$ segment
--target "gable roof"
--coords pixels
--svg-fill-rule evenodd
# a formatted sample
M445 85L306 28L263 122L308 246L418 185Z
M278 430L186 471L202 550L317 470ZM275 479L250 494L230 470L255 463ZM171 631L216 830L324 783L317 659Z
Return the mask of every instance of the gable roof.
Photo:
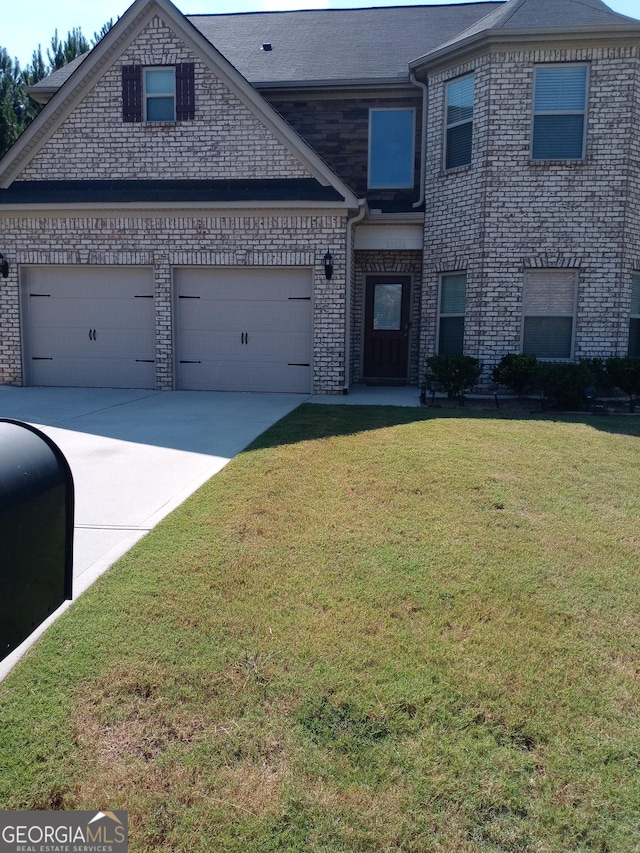
M48 104L0 161L0 187L9 187L25 166L73 111L76 105L115 62L157 14L238 98L249 111L267 128L322 186L332 186L348 207L357 208L358 202L352 191L261 96L225 57L203 37L169 0L136 0L132 5L91 52L79 63Z
M434 5L300 11L196 15L185 17L253 86L383 83L408 80L411 60L453 38L460 32L504 5L504 0L486 2ZM74 72L89 54L84 54L30 88L28 92L38 100L47 100ZM272 50L261 49L266 44L271 44Z
M425 53L418 59L411 62L411 67L415 68L451 53L489 39L565 37L572 35L599 37L605 35L616 35L640 34L640 21L614 12L600 0L510 0L461 32L452 39Z
M396 6L369 8L189 16L189 20L256 86L288 84L305 85L376 83L406 81L409 76L408 62L451 38L501 6L504 2L477 2L446 5ZM271 45L271 50L260 49L264 43Z

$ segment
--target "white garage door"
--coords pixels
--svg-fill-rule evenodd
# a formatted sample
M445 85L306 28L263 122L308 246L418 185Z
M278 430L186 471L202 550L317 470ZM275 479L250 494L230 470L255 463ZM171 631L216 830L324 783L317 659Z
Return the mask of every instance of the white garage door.
M295 268L209 268L176 269L178 386L187 390L211 390L310 393L312 386L312 274L310 270Z
M155 316L153 292L153 274L150 268L118 267L43 266L22 268L25 317L25 364L28 383L32 385L94 387L155 388Z

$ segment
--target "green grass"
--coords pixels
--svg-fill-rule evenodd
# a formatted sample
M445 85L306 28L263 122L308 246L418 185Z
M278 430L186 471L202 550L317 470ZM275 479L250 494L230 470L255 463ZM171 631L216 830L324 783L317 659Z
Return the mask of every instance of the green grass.
M640 420L631 418L513 420L496 415L412 409L303 406L266 433L141 542L68 611L0 687L0 808L126 809L129 813L131 851L298 851L308 853L403 851L443 853L632 853L640 850L640 526Z

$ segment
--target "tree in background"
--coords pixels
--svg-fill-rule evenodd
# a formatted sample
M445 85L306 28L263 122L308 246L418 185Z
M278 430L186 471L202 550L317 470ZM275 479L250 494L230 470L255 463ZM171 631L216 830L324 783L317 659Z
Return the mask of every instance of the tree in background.
M67 38L64 42L60 42L58 36L57 28L51 41L51 50L47 50L47 55L49 62L50 71L58 70L77 57L87 52L90 48L89 43L83 35L80 28L74 28L68 33Z
M22 70L16 58L12 60L6 48L0 46L0 157L4 155L8 149L42 109L42 105L29 98L25 89L34 85L45 77L64 66L96 45L113 26L112 18L93 37L90 44L83 35L80 28L75 28L69 31L65 40L60 41L56 30L47 53L47 63L44 59L41 46L33 51L31 64Z

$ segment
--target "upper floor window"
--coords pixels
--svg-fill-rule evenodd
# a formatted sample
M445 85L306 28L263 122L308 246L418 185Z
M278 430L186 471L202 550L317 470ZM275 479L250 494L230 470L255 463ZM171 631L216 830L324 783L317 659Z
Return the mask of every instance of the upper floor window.
M472 140L475 76L472 74L446 83L446 130L445 153L445 168L450 169L470 164L472 159Z
M456 273L441 275L438 338L438 355L462 355L464 342L464 324L466 303L467 273Z
M146 121L175 121L175 98L176 88L175 69L171 67L157 68L144 68L144 116Z
M632 357L640 357L640 271L632 273L632 290L628 350L628 355Z
M525 271L523 323L523 353L543 359L571 359L573 352L573 347L575 320L577 274L575 270L553 269L540 269Z
M539 66L535 69L534 86L534 104L532 146L532 160L578 160L584 158L586 120L586 99L588 75L588 67L584 65L561 65Z
M415 111L411 109L371 109L369 115L369 163L368 184L369 188L412 188L414 184Z
M184 63L174 66L160 66L143 68L138 65L122 67L122 88L123 122L152 122L193 120L195 116L195 80L193 63Z

